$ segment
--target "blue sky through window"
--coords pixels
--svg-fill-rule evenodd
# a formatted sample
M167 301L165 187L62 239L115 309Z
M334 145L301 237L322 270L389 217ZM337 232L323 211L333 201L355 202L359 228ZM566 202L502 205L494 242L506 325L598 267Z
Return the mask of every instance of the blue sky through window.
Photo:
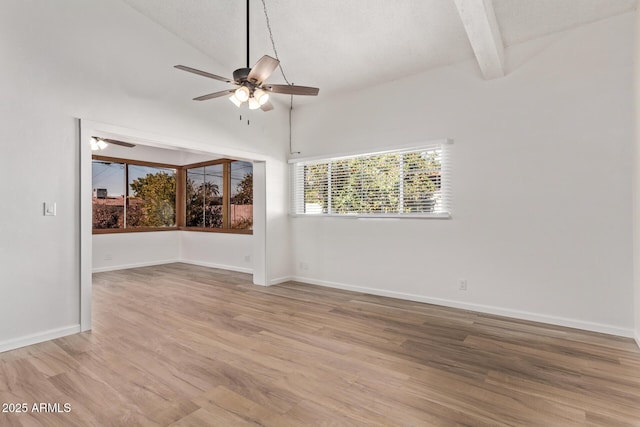
M125 195L125 164L121 163L109 162L94 160L92 166L92 187L94 190L100 188L106 188L109 197L116 197ZM232 193L235 193L235 186L248 174L252 172L252 163L243 161L233 162L231 171L232 187ZM175 169L160 168L145 166L129 165L129 179L130 183L138 178L146 176L147 173L156 173L159 171L164 171L171 174L175 174Z

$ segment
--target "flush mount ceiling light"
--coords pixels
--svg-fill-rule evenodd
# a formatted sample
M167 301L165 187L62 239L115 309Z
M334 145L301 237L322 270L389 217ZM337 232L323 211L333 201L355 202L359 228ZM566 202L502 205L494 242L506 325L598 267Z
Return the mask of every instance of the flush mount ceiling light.
M249 65L249 40L249 0L246 1L246 50L247 64L246 68L239 68L233 72L233 79L227 78L182 65L176 65L175 68L234 85L237 88L220 91L194 98L197 102L230 95L228 99L240 108L246 101L250 109L261 109L266 112L272 110L273 106L269 100L269 93L315 96L319 94L319 89L314 87L299 86L291 84L266 84L265 81L280 64L274 46L275 58L265 54L251 69ZM265 15L270 36L273 44L273 39L265 6Z

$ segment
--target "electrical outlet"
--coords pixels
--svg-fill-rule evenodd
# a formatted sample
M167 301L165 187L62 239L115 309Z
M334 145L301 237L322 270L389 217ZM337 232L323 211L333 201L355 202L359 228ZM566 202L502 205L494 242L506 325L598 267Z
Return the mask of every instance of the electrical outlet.
M467 280L465 279L459 279L458 282L458 289L461 291L467 291Z
M308 270L309 268L308 264L304 262L300 262L299 265L299 269L302 270Z
M250 255L246 255L244 258L245 262L251 262L251 257Z
M108 253L107 252L104 256L104 260L111 260L113 259L112 254Z

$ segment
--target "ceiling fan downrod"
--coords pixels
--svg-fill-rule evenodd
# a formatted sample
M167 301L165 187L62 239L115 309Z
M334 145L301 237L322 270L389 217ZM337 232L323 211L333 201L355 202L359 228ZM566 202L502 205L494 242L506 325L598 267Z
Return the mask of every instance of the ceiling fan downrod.
M246 3L246 43L247 47L246 52L246 67L249 68L250 66L250 52L249 47L250 49L249 28L250 21L249 8L249 0L247 0Z

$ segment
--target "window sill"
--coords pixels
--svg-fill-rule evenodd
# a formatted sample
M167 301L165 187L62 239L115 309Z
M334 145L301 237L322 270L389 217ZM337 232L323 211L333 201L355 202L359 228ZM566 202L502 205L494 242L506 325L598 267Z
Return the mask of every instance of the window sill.
M234 229L214 228L192 227L180 227L180 230L184 231L197 232L205 232L220 233L237 234L252 235L254 230L238 229Z
M146 228L138 228L116 229L97 229L92 231L92 234L96 235L109 234L124 234L131 233L150 232L173 231L207 232L252 235L254 230L236 229L206 228L194 227L148 227Z
M93 229L91 234L118 234L131 233L148 232L171 231L177 231L181 229L177 227L141 227L139 228L129 228L107 229Z
M424 219L451 219L452 217L450 213L435 213L433 214L289 214L290 217L295 218L323 218L327 217L332 218L365 219L394 219L398 220L417 219L423 220Z

